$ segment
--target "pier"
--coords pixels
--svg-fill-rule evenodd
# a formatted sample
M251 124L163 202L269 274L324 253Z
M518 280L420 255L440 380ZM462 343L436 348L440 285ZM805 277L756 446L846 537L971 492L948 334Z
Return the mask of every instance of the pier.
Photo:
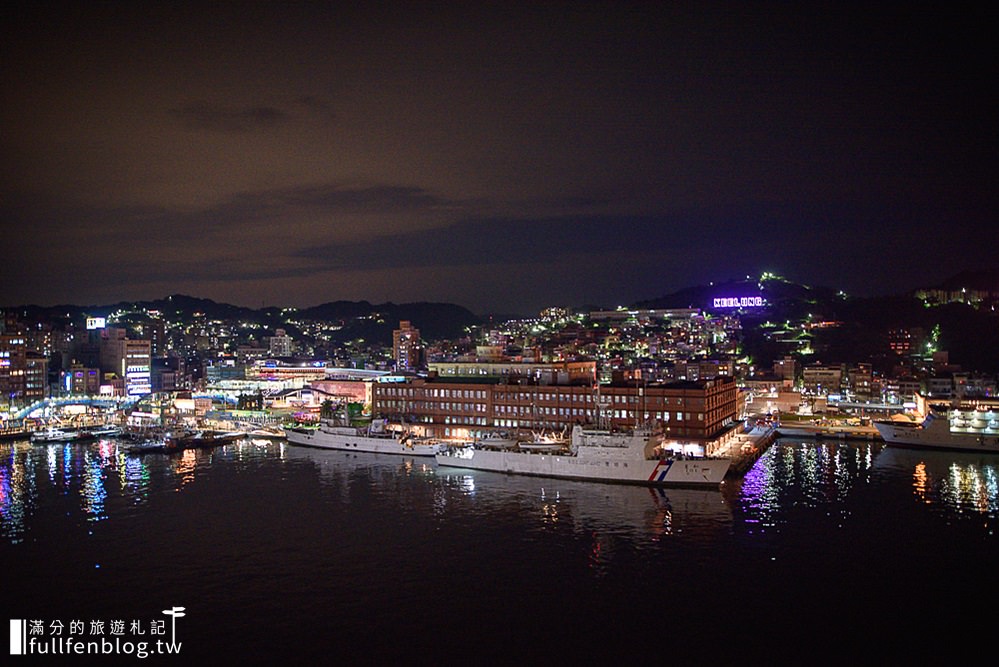
M778 432L772 424L767 426L757 426L747 432L738 433L728 439L725 449L719 453L729 456L732 462L726 477L738 477L744 475L767 449L778 438Z

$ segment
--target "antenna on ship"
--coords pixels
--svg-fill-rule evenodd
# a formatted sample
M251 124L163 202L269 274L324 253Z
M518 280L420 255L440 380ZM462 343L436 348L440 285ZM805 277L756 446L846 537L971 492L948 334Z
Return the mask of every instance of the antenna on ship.
M644 398L645 394L644 389L644 377L643 380L643 387L636 387L640 392L641 399L635 407L635 416L634 420L635 424L634 427L636 431L639 429L640 423L640 411L644 413Z
M597 381L594 386L593 398L594 410L595 424L598 428L602 427L602 413L600 405L600 388L599 381Z

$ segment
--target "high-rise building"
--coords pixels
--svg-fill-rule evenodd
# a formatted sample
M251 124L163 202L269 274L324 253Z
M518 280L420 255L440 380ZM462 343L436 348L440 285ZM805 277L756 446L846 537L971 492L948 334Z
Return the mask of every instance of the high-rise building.
M126 395L133 396L148 394L151 390L151 342L147 340L133 340L126 337L125 329L107 328L102 331L100 362L102 371L124 379L124 390Z
M397 371L410 370L416 370L420 368L422 347L419 329L413 327L410 321L401 321L399 328L393 331L393 351Z
M25 399L28 404L45 398L49 395L48 382L49 358L45 355L37 352L30 351L26 354L25 377Z
M274 336L270 337L269 342L269 352L271 357L288 357L292 355L292 338L288 336L285 329L276 329Z
M163 357L167 355L166 342L166 329L164 320L153 318L149 318L133 324L133 333L137 339L149 340L151 345L152 357Z
M129 396L137 396L151 393L151 344L149 340L125 340L123 345L121 362L122 374L125 379L125 393Z
M25 335L6 328L6 332L0 335L0 411L21 406L26 402L27 343Z

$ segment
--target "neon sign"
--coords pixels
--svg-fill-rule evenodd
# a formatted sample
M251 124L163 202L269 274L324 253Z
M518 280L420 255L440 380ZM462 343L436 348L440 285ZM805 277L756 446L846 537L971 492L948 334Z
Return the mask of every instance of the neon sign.
M757 296L755 297L739 297L717 298L713 298L713 307L718 308L733 308L756 307L761 307L765 305L764 298Z

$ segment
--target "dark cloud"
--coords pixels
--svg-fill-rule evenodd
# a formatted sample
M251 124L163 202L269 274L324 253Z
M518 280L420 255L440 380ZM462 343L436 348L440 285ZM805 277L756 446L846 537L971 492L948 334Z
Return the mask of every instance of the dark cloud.
M189 129L204 130L229 133L240 133L272 128L288 120L288 114L274 107L262 106L243 108L226 108L212 105L202 102L171 110L171 114L180 121Z
M278 303L353 297L386 300L462 298L477 304L649 297L696 282L767 268L807 282L847 283L849 291L880 293L940 279L970 266L994 262L981 231L995 229L996 106L990 93L996 65L989 49L993 11L979 3L905 8L775 3L510 3L349 7L326 3L232 3L78 4L59 12L44 3L22 3L9 12L0 46L0 153L0 222L14 251L1 269L8 299L70 301L119 289L115 299L185 281L187 292L239 302L270 294Z
M462 221L445 227L403 232L375 239L302 248L295 254L300 257L319 260L331 268L373 269L395 267L503 265L517 265L534 262L557 262L567 257L604 255L619 258L624 255L645 256L678 247L680 243L663 244L671 229L676 230L686 246L691 241L690 234L677 229L677 225L662 219L599 216L534 219L493 219Z

